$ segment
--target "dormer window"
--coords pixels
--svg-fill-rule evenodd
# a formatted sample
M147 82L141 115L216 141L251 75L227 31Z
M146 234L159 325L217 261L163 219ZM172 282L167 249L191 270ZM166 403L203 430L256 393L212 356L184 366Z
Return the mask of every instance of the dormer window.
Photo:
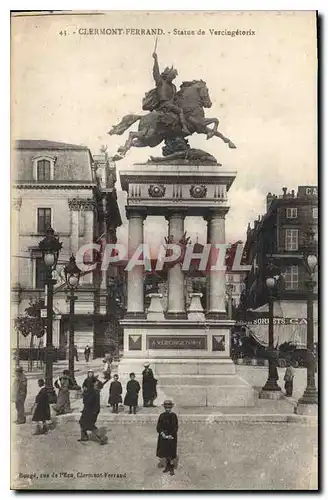
M42 182L46 182L54 180L54 169L55 163L57 158L50 156L39 156L33 158L33 168L34 180Z
M42 181L46 181L51 180L50 160L40 160L38 161L37 162L37 180Z

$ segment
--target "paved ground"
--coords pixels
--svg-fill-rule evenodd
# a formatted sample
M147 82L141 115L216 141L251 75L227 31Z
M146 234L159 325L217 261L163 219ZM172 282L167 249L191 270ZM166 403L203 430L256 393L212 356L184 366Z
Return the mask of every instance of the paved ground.
M294 392L292 397L281 401L273 402L258 400L256 406L252 408L243 409L244 413L264 412L273 413L293 413L293 408L297 401L302 395L306 386L306 369L302 368L295 369ZM268 370L266 367L258 367L242 365L237 365L237 374L255 388L258 392L267 380ZM81 385L86 375L87 370L91 367L101 375L102 364L101 359L96 359L87 364L83 361L77 362L76 380ZM29 375L28 380L28 393L26 403L26 411L29 412L34 402L38 390L37 379L40 373L34 373ZM109 386L107 385L102 392L101 396L102 400L102 411L108 411L106 408ZM71 395L72 408L80 412L82 403L81 399L75 401L73 392ZM59 362L54 369L55 376L57 376L67 367L65 362ZM285 369L279 368L279 383L282 389L284 395L284 385L283 378ZM239 409L235 410L232 408L217 408L214 412L232 413L240 411ZM159 379L159 398L156 403L161 404L160 383ZM141 405L141 397L139 402ZM116 372L114 367L113 372ZM208 409L209 413L212 410ZM142 412L146 410L141 409ZM125 387L123 389L125 393Z
M107 386L102 392L102 406L99 422L102 431L108 433L109 441L108 446L99 446L97 442L78 443L79 427L77 422L70 421L71 415L60 417L54 427L47 436L32 436L33 429L30 423L12 427L12 487L18 488L53 489L165 489L204 489L215 490L244 489L303 490L316 489L317 449L317 427L296 423L251 423L252 415L289 417L293 412L295 402L303 393L306 383L306 370L296 369L294 398L276 401L258 400L253 408L187 408L175 407L180 419L178 451L180 458L176 474L173 478L162 473L155 455L156 440L155 423L162 408L141 408L135 417L126 415L126 408L118 415L112 415L106 406L108 394ZM237 366L237 373L256 389L260 389L266 381L268 371L266 367ZM90 365L100 374L102 360L94 360L88 365L78 362L77 382L81 384ZM30 374L28 382L28 393L26 409L30 410L37 391L37 374ZM81 399L74 399L72 394L72 408L77 415L81 410ZM224 423L213 420L213 415L227 417L229 421ZM234 414L240 414L246 421L232 422ZM61 362L55 369L56 375L67 366ZM280 369L279 373L282 386L284 370ZM18 475L36 475L32 479ZM123 477L114 477L109 474L119 474Z
M162 473L155 455L157 435L153 424L112 425L106 429L109 439L108 446L99 446L97 442L78 443L79 429L77 424L69 422L51 431L47 436L31 436L31 427L27 425L17 427L16 444L13 448L12 461L12 487L36 489L100 489L147 490L151 489L176 490L188 489L227 490L231 489L246 490L300 490L317 489L316 476L316 429L292 424L209 424L185 423L180 428L178 445L179 463L174 478ZM111 477L110 474L119 474L124 477ZM23 475L34 476L29 478Z

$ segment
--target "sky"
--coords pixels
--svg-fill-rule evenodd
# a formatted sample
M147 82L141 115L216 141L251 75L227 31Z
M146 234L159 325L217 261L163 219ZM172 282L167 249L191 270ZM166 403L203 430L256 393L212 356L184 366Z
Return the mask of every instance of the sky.
M177 87L185 80L199 79L206 80L213 106L205 111L207 117L219 117L219 129L236 144L237 149L231 151L218 137L207 141L204 135L194 135L188 139L191 146L203 149L215 156L223 168L238 172L229 193L230 210L226 218L226 241L246 240L247 224L265 212L265 199L268 192L280 194L283 186L297 190L297 185L317 185L317 149L316 40L315 12L295 12L233 12L113 12L88 15L25 16L12 19L12 139L42 139L87 145L94 154L99 154L100 146L107 145L110 156L127 139L128 131L122 136L110 136L106 133L127 113L142 113L141 102L145 92L153 87L152 70L155 36L126 34L118 35L79 35L79 30L101 28L125 30L155 28L165 31L158 38L157 52L161 69L172 64L178 69ZM161 146L154 148L131 149L126 158L116 163L118 172L133 167L134 163L146 162L150 155L161 155ZM146 240L161 241L167 232L165 220L150 218L145 222ZM205 242L205 221L187 217L185 227L192 238ZM127 228L124 210L126 196L118 184L118 197L124 224L117 234L122 241L126 238ZM210 34L210 30L238 30L253 30L255 35L235 36ZM174 34L174 30L189 30L189 34ZM197 35L199 29L206 33Z

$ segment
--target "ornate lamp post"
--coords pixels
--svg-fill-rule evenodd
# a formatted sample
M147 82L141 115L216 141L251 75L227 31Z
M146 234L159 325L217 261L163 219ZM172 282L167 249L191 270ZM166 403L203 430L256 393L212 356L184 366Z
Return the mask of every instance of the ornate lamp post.
M277 382L277 368L278 362L276 353L274 349L274 311L273 292L276 285L277 280L277 276L273 277L268 277L266 280L266 284L268 291L269 319L269 330L268 349L269 361L268 378L259 395L260 398L265 399L271 399L280 398L281 392L280 394L281 389Z
M308 279L305 283L308 291L307 298L307 385L304 394L298 401L296 409L296 413L303 413L303 410L307 411L308 407L305 409L303 405L318 405L318 395L315 383L315 367L316 363L314 353L314 327L313 304L313 293L316 283L313 278L314 273L317 265L316 246L314 239L314 233L311 228L307 233L307 243L303 253L305 266L308 274Z
M45 283L47 286L47 308L46 331L47 329L45 356L46 360L45 381L49 396L49 402L51 403L56 402L56 394L53 385L53 364L55 353L53 345L53 287L57 281L53 279L53 272L56 267L60 250L62 249L62 244L52 228L49 228L44 239L40 241L38 246L42 253L42 255L47 271Z
M73 389L78 390L80 389L75 379L74 354L74 336L75 332L74 327L75 303L78 297L75 295L75 291L79 284L81 272L76 264L76 260L73 254L70 258L69 263L65 266L64 270L65 278L67 285L70 291L68 298L69 302L69 365L69 374L71 379L73 383Z

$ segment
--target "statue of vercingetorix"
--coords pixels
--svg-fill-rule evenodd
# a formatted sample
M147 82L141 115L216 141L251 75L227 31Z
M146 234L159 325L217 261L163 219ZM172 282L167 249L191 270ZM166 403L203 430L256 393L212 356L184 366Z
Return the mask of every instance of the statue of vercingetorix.
M157 54L154 50L153 57L154 61L153 68L153 76L156 87L147 92L142 101L142 109L150 112L145 115L130 114L125 116L118 125L112 127L109 134L122 135L130 126L139 121L138 131L129 133L129 137L125 144L118 149L118 154L114 159L122 159L131 147L155 147L165 140L165 145L162 150L165 158L156 158L156 161L183 159L187 161L202 161L217 162L213 156L201 150L192 149L185 138L195 133L205 134L208 140L215 136L221 138L231 148L235 148L233 142L218 131L219 120L215 118L205 118L204 108L210 108L212 104L206 84L203 80L195 80L181 83L179 92L173 82L179 72L174 68L166 67L164 71L160 72ZM208 126L214 124L213 129Z

